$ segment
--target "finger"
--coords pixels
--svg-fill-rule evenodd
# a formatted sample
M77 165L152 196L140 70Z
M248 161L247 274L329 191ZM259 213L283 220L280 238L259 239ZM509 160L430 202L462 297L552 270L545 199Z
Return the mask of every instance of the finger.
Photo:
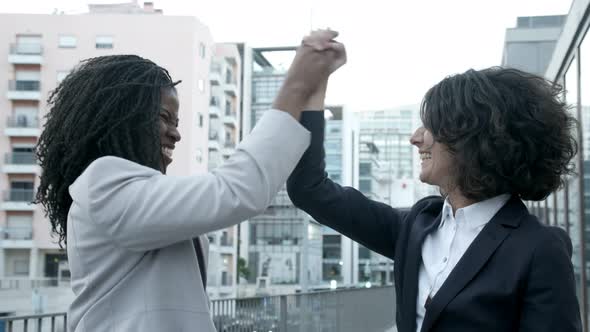
M332 41L331 41L327 43L327 48L331 49L339 53L345 53L346 51L344 44L338 42Z
M311 37L309 38L304 38L303 43L303 44L312 48L316 51L323 51L329 48L329 41L319 40Z
M330 29L326 29L324 30L319 30L318 33L317 33L320 38L328 40L331 40L337 37L339 34L338 32Z

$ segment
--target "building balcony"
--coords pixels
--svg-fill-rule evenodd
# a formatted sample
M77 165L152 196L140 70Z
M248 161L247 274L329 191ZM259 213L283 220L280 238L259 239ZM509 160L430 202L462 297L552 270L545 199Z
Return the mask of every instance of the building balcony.
M223 119L223 123L233 128L237 128L237 121L236 114L232 112L228 112L226 111L224 116Z
M9 211L35 211L36 207L32 202L34 198L34 190L30 189L11 189L3 192L3 201L0 205L0 210Z
M31 248L33 245L33 232L32 227L9 227L2 229L0 229L0 233L2 237L0 240L0 246L4 248L18 249L19 248Z
M210 104L209 107L209 113L210 117L215 118L220 118L222 113L220 108L218 105Z
M221 67L213 65L212 66L209 75L209 80L211 85L214 86L218 86L222 83L222 78Z
M8 117L5 129L5 135L11 137L38 137L41 131L39 127L39 122L37 118L23 116L17 117Z
M211 138L208 142L208 149L210 150L219 151L221 148L221 146L218 140L211 140Z
M236 144L233 142L229 141L224 143L222 153L224 156L228 156L234 153L235 151Z
M237 95L237 85L235 81L228 81L226 80L223 85L223 91L227 94L233 97L236 97Z
M35 153L31 152L14 152L10 153L6 153L5 158L4 164L2 168L2 171L7 174L40 174L40 169L36 161Z
M7 94L7 98L10 100L41 100L41 96L40 81L18 80L10 80L9 83L9 88Z
M10 45L10 51L8 57L8 62L12 64L26 64L41 65L43 61L42 52L43 54L43 49L41 44L29 43L14 43Z

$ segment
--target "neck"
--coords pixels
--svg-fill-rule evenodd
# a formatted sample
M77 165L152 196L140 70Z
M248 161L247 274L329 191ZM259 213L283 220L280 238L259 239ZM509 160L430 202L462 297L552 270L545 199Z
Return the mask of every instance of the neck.
M471 199L469 199L462 194L459 190L454 190L451 192L449 192L447 197L452 208L453 214L454 215L457 210L463 208L472 204L476 203L476 201Z

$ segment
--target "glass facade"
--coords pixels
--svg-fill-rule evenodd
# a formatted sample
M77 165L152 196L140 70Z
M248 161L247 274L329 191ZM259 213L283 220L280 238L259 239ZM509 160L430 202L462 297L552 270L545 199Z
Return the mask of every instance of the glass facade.
M326 171L330 179L337 183L342 184L343 176L343 123L341 111L333 110L334 117L326 122L324 146L325 150ZM343 264L342 249L342 235L325 226L322 226L323 239L322 246L322 281L325 283L333 280L339 283L343 282L342 269Z
M284 187L263 214L248 220L248 252L240 254L247 259L249 273L248 278L249 283L264 284L268 287L284 285L299 285L311 286L320 284L322 271L318 267L322 265L322 227L314 221L304 212L294 207L287 194ZM294 53L294 49L290 51L282 50L278 51L253 49L253 62L250 128L244 128L244 135L251 131L266 110L270 109L273 101L279 90L285 77L285 72L279 64L272 64L274 53Z
M564 86L564 93L562 97L571 107L570 111L579 122L575 134L579 150L573 161L573 165L576 174L567 178L563 187L551 195L543 202L527 202L530 211L538 216L540 220L549 225L553 225L563 228L570 236L573 246L572 262L575 275L576 287L585 328L588 332L588 307L590 303L588 296L588 289L590 273L590 200L590 48L590 36L587 32L590 25L590 20L588 16L577 13L586 12L590 7L583 8L575 1L571 8L575 12L575 16L570 13L570 17L565 26L546 74L547 78Z

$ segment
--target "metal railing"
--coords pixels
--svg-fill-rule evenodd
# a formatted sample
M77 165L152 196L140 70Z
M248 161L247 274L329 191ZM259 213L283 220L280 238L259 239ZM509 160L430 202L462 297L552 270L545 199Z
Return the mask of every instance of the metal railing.
M37 43L13 43L11 44L10 45L10 54L13 55L40 55L43 53L43 49L41 44Z
M0 233L2 233L4 239L9 240L31 240L32 238L32 231L33 233L32 227L7 227L2 230L0 230Z
M15 116L17 117L8 117L6 122L7 128L39 128L39 122L37 117L19 116Z
M9 90L12 91L40 91L40 81L34 80L10 80L9 83Z
M5 191L4 192L4 201L19 202L32 202L33 200L34 194L34 190L32 189L13 189Z
M65 312L58 313L53 313L34 315L0 317L0 328L4 327L3 331L10 332L28 332L32 331L41 332L61 332L66 331L67 321L67 316Z
M350 332L354 331L381 332L391 329L395 324L395 294L392 286L365 289L355 289L341 290L251 298L219 300L212 301L211 310L214 323L218 331L233 332L273 331L284 332Z
M0 278L0 290L14 290L31 289L45 287L55 287L59 286L59 282L58 278L36 278L22 277L20 278L12 277L10 278Z
M210 307L212 319L218 332L246 332L263 331L286 332L356 332L360 331L369 332L381 332L388 331L395 326L395 292L392 286L382 287L350 289L286 295L216 300L212 301ZM59 328L67 324L66 313L61 312L51 314L37 315L0 317L0 324L4 323L9 332L25 331L65 331Z
M32 152L10 152L5 154L5 164L22 165L35 165L36 163L36 157L34 153Z

